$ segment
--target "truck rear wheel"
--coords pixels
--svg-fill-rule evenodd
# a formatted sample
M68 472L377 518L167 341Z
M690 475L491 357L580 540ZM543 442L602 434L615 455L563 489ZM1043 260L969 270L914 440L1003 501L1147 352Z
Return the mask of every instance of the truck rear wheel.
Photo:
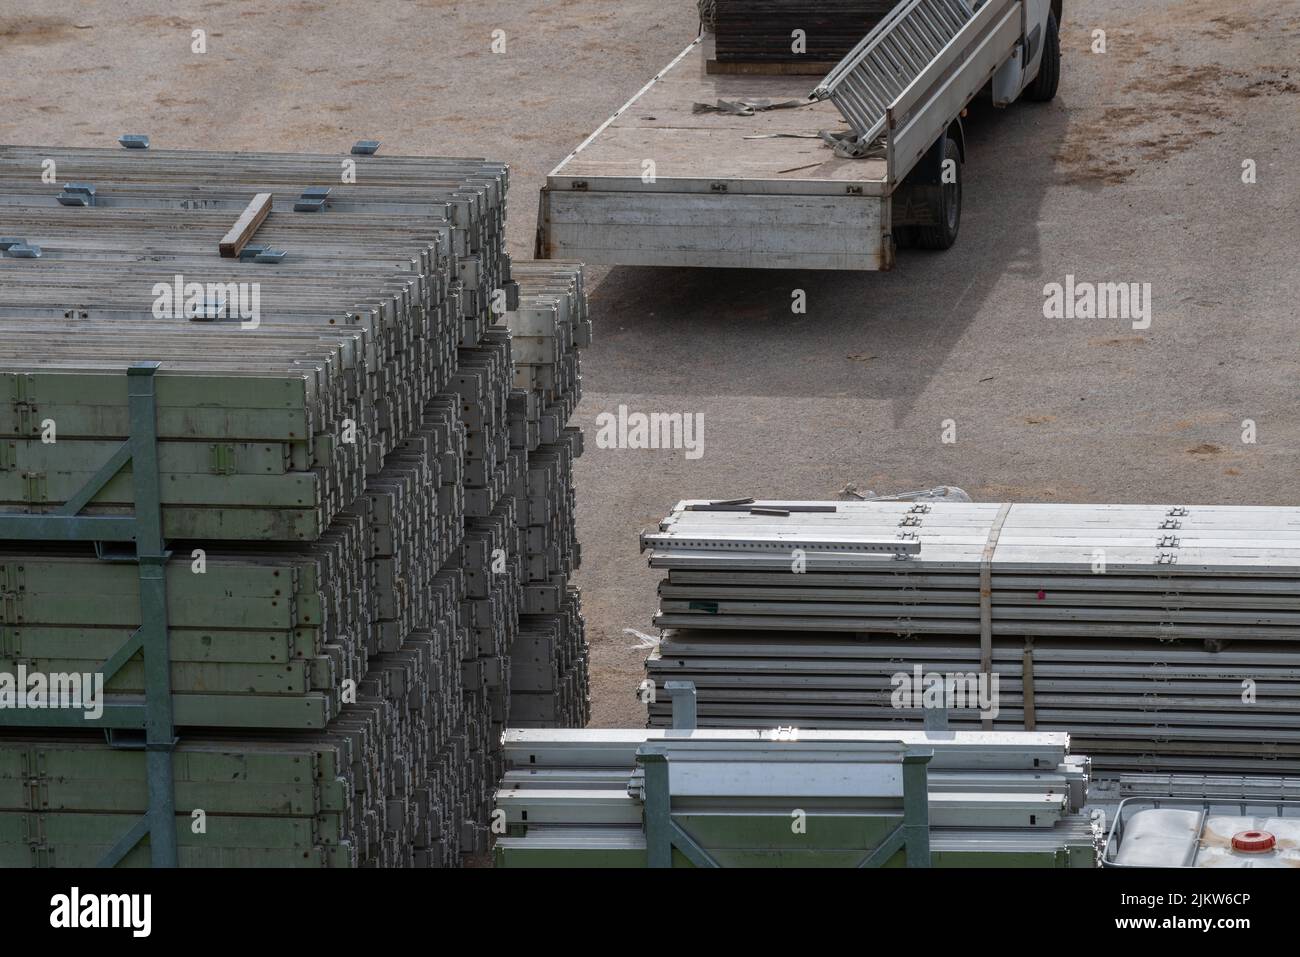
M1049 12L1045 30L1046 34L1038 74L1025 91L1027 98L1032 101L1045 102L1052 100L1055 96L1059 85L1061 52L1060 47L1059 28L1054 12Z
M959 232L962 194L962 163L959 147L953 139L945 136L943 147L943 163L941 168L948 168L948 161L952 161L953 182L941 183L938 187L927 190L929 206L928 224L913 226L909 238L910 244L922 249L935 250L948 250L956 241Z

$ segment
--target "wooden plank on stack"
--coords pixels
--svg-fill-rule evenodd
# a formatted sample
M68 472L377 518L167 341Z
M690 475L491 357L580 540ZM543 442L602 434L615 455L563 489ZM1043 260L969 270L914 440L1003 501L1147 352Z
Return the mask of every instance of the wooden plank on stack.
M646 665L652 681L689 680L697 685L700 720L704 726L743 727L784 724L821 728L917 724L925 717L920 703L894 693L941 674L997 677L995 716L971 699L948 708L953 726L1067 730L1099 771L1294 773L1300 769L1300 659L1291 644L1300 636L1300 509L1255 507L761 502L736 506L684 501L657 531L642 536L653 566L667 569L656 623L667 630ZM651 725L670 724L670 707L662 702L650 705Z
M7 226L42 251L37 259L0 260L0 512L49 513L69 502L129 435L125 368L136 360L155 360L163 521L173 551L167 567L173 707L182 742L177 760L197 762L176 803L182 863L194 865L447 866L486 849L491 794L501 770L500 734L510 709L510 654L525 614L530 451L548 476L556 471L550 446L512 444L513 368L509 328L491 314L501 291L513 290L503 236L509 171L504 165L474 159L0 147L0 200ZM7 541L0 550L0 670L96 671L141 625L135 567L105 562L81 546ZM37 806L0 788L0 862L27 865L94 863L119 836L121 822L145 809L142 762L97 736L5 729L0 715L0 766L21 765L40 787L73 788L72 799ZM256 774L221 778L248 753L282 776L293 762L311 763L341 796L268 809ZM238 257L220 257L218 245L257 193L270 195L270 210ZM538 408L568 416L577 386L576 353L537 394ZM129 466L84 505L87 514L128 514L135 505ZM93 205L64 207L40 174L48 159L62 178L95 185ZM210 782L224 783L208 810L222 822L221 840L196 840L188 825ZM109 697L141 695L145 683L138 657L107 682ZM588 330L580 267L557 298ZM568 633L549 665L566 678L576 671ZM572 533L571 475L562 512ZM43 770L52 748L63 770Z

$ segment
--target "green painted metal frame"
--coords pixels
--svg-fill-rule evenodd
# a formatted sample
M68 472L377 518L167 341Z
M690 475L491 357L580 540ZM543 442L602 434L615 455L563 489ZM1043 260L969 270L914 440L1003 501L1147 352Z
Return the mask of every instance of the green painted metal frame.
M659 745L643 745L636 755L644 770L644 824L647 866L653 868L672 868L673 850L678 850L697 868L718 868L719 864L693 837L674 820L671 809L670 761ZM930 867L932 863L929 839L928 788L928 765L933 756L932 749L914 749L903 756L903 821L885 840L857 865L860 869L884 866L898 851L904 850L907 867Z
M172 754L177 740L173 726L165 567L168 556L163 535L157 441L156 374L161 362L140 362L127 369L130 436L74 497L51 513L35 515L0 515L0 540L85 541L97 543L134 541L139 574L141 626L124 645L100 667L106 683L138 652L143 652L146 691L143 703L105 705L105 728L143 731L149 799L148 812L125 833L99 863L104 867L114 867L148 834L153 867L176 867L178 863ZM78 513L130 462L136 499L134 515L121 517L82 516ZM41 712L24 711L0 712L0 725L36 727L83 727L84 715L76 711L55 709Z
M903 758L903 793L904 815L903 823L896 828L884 842L858 864L859 868L882 867L898 850L904 849L907 867L931 867L932 863L929 840L928 789L928 765L934 754L933 749L916 749L907 752Z

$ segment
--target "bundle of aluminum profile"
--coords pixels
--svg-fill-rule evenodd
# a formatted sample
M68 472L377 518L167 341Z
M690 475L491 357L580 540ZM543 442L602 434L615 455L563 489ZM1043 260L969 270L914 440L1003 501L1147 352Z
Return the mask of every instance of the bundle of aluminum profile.
M738 761L742 750L762 741L773 742L772 759L759 764L758 774L724 773L723 796L695 787L690 807L733 819L745 839L729 848L734 856L743 845L752 857L770 862L799 855L798 839L767 851L762 842L761 821L790 805L811 818L865 811L870 803L865 792L817 798L802 773L803 750L900 742L905 748L931 750L927 782L932 863L936 866L1096 866L1097 835L1082 810L1087 799L1088 759L1070 754L1068 735L1040 733L885 731L762 732L754 730L584 730L509 730L505 736L506 773L496 796L497 811L509 831L496 842L497 866L645 866L646 858L645 810L647 781L636 752L647 743L706 749L726 762L730 748Z
M688 680L697 684L701 725L739 728L790 723L807 729L916 724L934 704L919 693L934 678L962 677L971 693L956 702L947 687L941 701L953 726L1068 731L1100 770L1208 773L1294 773L1300 769L1300 662L1288 643L1300 635L1300 510L1279 508L896 503L683 502L655 533L643 535L652 566L667 569L656 623L668 630L646 666L651 681ZM652 726L668 724L667 704L656 702L648 709Z
M798 726L802 728L908 727L923 723L926 708L943 707L952 728L980 728L988 715L993 728L1069 731L1076 746L1090 755L1097 771L1133 770L1294 774L1300 766L1300 663L1292 653L1249 646L1213 652L1198 644L1149 642L994 641L991 681L981 681L980 648L968 639L866 638L817 632L750 632L669 629L646 664L647 676L658 689L671 680L694 682L702 727ZM670 705L658 698L648 705L651 726L670 724ZM943 681L943 694L932 700L923 694L927 685Z
M847 631L913 635L980 636L983 614L994 636L1282 641L1300 638L1300 508L877 502L767 502L736 504L689 501L680 503L656 531L640 536L652 567L666 569L656 624L666 627Z

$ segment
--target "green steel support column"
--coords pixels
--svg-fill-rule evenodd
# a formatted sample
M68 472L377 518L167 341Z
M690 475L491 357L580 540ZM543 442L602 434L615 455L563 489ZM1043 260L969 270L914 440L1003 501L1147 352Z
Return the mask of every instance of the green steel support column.
M672 866L672 827L669 784L669 770L667 758L663 754L647 753L642 756L645 779L645 826L647 857L647 865L652 868L667 868Z
M176 742L172 716L165 566L167 558L162 530L162 514L158 463L155 388L154 374L161 363L153 362L132 365L128 371L132 458L137 530L136 549L140 581L141 629L140 634L144 657L146 712L145 725L149 803L148 817L152 866L173 867L178 865L172 754Z
M932 863L929 839L928 786L928 764L933 756L933 749L909 751L903 758L903 780L904 820L903 827L905 846L907 867L930 867Z
M697 692L694 683L689 681L666 681L663 689L670 695L672 715L672 727L676 730L696 730L698 726Z

